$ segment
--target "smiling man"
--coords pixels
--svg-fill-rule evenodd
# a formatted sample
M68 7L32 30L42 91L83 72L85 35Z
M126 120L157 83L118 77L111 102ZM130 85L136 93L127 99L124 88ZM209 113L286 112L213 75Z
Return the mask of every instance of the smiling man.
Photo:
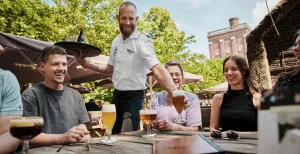
M119 8L119 13L116 17L119 23L120 34L113 40L108 64L104 65L96 65L87 63L82 55L74 55L79 63L84 67L105 74L112 74L112 80L115 89L111 104L115 104L116 108L117 117L112 133L116 134L121 132L125 132L138 130L140 119L139 110L143 108L144 102L144 91L146 88L146 74L149 68L152 71L155 77L165 90L171 94L173 90L177 89L166 69L161 65L155 53L153 43L149 38L138 31L136 27L136 24L139 18L137 15L137 7L132 3L127 1L121 4Z
M24 110L23 116L42 116L45 122L42 134L32 139L30 142L39 145L65 144L67 143L76 142L90 137L85 124L90 121L81 95L76 91L63 85L64 79L67 72L67 61L66 52L63 48L56 46L50 46L43 49L41 56L41 61L40 68L44 73L45 78L43 82L28 89L22 94L22 99Z

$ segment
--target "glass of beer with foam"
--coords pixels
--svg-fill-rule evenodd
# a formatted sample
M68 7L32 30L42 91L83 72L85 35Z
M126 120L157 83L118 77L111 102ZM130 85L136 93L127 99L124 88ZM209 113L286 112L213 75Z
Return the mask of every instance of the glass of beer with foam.
M155 110L140 110L140 119L142 120L143 124L145 124L147 127L147 135L142 136L144 137L148 137L147 138L154 136L156 134L152 134L151 131L152 127L151 129L151 123L155 121L157 117L157 111Z
M111 138L111 132L116 120L116 109L114 104L105 104L104 106L103 104L102 111L102 120L103 124L105 129L106 127L107 135L108 137L106 139L102 140L102 142L107 143L113 143L117 141L115 138Z
M174 90L172 94L173 104L175 108L178 113L178 117L174 122L181 125L185 125L186 121L187 120L182 119L182 115L181 114L182 112L185 108L185 104L184 100L185 98L184 91L180 90L176 90L175 92Z
M19 118L12 118L11 120L10 129L10 133L12 136L21 140L23 140L23 153L27 154L29 149L29 140L35 137L41 133L44 125L44 121L42 117L21 117Z

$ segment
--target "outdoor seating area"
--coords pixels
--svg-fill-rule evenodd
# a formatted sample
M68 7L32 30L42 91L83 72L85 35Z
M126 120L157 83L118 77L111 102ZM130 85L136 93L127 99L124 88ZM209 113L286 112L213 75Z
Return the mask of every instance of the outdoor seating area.
M84 153L89 154L193 154L197 153L252 154L300 154L300 0L269 0L229 1L136 1L115 0L111 1L83 0L20 0L16 1L0 0L0 153L27 154L53 153L74 154ZM230 22L224 27L224 20Z

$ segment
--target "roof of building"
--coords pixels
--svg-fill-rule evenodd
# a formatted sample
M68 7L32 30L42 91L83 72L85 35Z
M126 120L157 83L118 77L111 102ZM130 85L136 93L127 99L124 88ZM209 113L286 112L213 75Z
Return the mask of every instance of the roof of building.
M253 29L247 37L247 44L254 43L259 41L263 41L267 54L267 58L270 64L278 58L280 52L287 50L292 46L293 42L294 33L300 28L300 0L281 0L271 12L275 24L279 32L281 40L277 37L277 33L272 22L271 18L269 14L267 14L257 27ZM248 53L248 60L257 56L258 55L254 54ZM256 50L248 50L248 52L254 51Z

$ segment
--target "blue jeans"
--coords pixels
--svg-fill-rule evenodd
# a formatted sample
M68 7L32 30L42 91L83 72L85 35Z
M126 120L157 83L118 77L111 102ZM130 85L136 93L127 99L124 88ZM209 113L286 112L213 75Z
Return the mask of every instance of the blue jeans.
M117 134L123 132L135 131L139 129L139 125L140 121L139 110L143 109L145 95L144 94L144 90L124 91L120 91L115 89L114 92L111 104L115 104L117 117L112 132L112 134Z

